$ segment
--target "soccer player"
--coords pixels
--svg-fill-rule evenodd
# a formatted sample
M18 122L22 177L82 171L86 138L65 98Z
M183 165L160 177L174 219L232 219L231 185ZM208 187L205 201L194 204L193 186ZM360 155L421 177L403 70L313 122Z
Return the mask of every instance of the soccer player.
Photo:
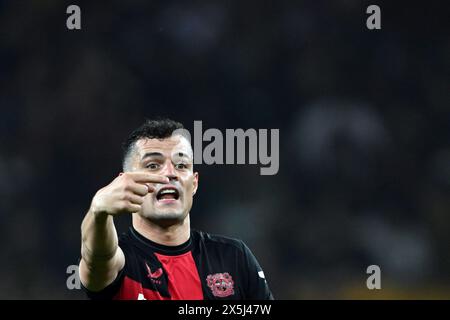
M191 229L189 216L194 196L198 187L198 173L193 171L193 151L188 139L181 134L173 134L175 130L183 128L182 124L169 119L157 120L148 120L131 134L126 141L123 163L123 171L108 185L98 191L93 198L89 209L81 225L82 245L79 269L80 279L87 294L92 299L200 300L205 299L273 299L262 269L249 249L242 241ZM112 218L120 214L132 214L132 225L127 232L118 237Z

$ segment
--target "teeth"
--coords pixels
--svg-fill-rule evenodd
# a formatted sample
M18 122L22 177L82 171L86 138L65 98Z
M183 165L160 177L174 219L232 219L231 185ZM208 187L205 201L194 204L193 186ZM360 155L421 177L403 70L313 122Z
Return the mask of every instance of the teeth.
M160 195L167 194L175 194L176 192L175 190L171 189L167 189L165 190L164 190L160 192Z

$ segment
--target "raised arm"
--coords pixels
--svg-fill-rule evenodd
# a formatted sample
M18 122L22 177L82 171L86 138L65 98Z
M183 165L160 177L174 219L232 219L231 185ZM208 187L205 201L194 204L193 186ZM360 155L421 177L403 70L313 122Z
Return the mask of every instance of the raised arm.
M82 283L88 290L95 291L99 291L103 289L113 282L125 264L125 256L118 244L118 239L117 232L114 225L113 217L119 214L128 213L136 213L140 211L146 195L155 190L152 183L168 183L167 177L141 172L122 173L107 186L99 190L92 199L91 205L82 223L81 228L82 241L81 250L81 259L79 269L80 279Z

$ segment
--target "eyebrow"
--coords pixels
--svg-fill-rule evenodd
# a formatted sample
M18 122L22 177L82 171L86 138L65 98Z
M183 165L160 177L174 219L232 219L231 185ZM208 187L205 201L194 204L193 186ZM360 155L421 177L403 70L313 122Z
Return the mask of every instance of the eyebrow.
M142 158L141 160L143 160L148 157L159 157L163 158L165 156L162 153L158 152L148 152L150 153L145 153Z

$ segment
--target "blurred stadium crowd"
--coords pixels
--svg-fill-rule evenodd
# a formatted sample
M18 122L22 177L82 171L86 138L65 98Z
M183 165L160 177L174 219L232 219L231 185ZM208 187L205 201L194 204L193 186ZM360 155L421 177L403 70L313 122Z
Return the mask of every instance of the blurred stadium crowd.
M277 299L417 298L450 298L450 140L449 81L450 45L445 11L429 2L420 6L391 2L380 5L382 12L382 31L368 31L365 26L367 2L354 0L277 2L231 1L158 2L142 1L77 2L82 12L82 31L68 31L65 26L67 1L0 1L0 235L2 251L0 299L83 299L82 291L66 289L66 266L79 263L80 223L95 191L113 179L121 169L121 141L145 119L158 115L170 116L191 128L195 119L203 121L203 128L280 128L280 170L276 176L260 176L258 166L196 166L200 174L200 187L191 215L194 228L244 239L258 258ZM372 264L381 266L383 290L369 291L366 287L366 267ZM117 221L122 232L130 222L128 216Z

